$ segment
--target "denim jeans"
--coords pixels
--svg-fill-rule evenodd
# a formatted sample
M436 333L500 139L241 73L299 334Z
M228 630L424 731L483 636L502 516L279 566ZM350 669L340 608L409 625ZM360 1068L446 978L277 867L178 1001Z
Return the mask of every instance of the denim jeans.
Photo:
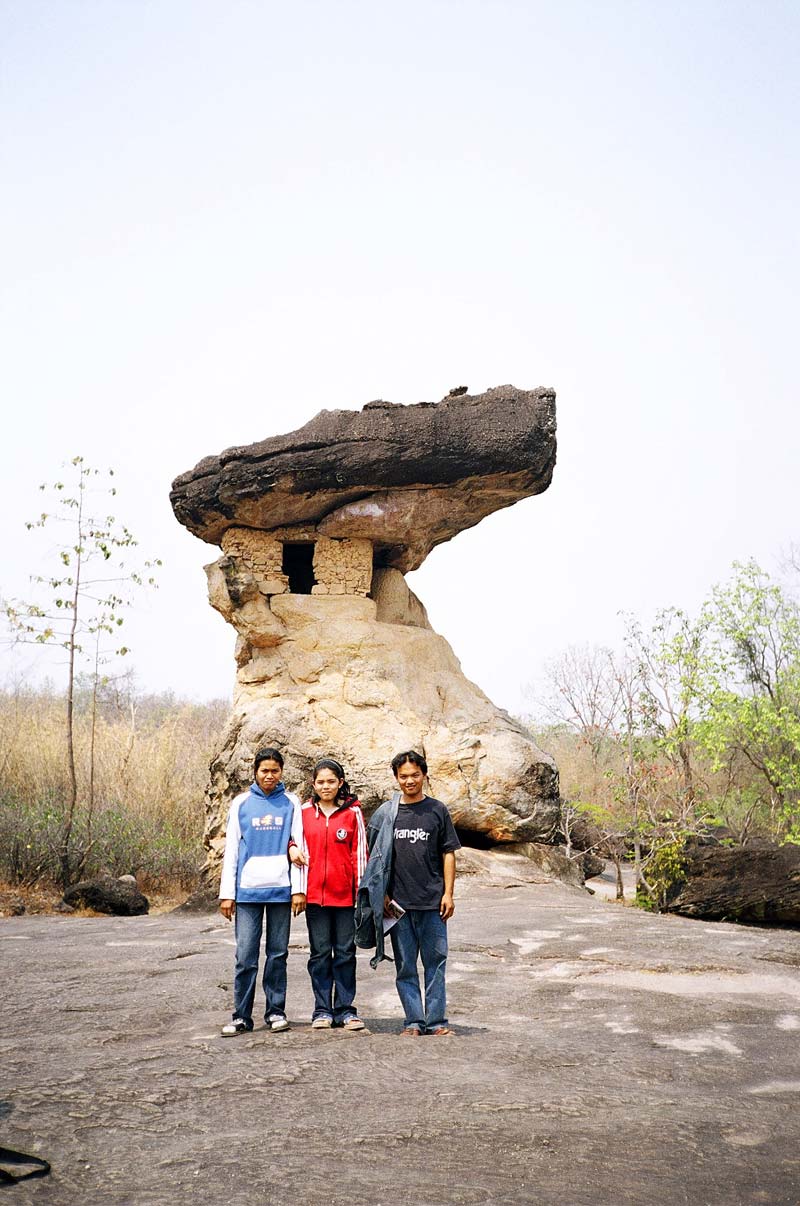
M425 1031L447 1024L445 974L448 949L446 924L436 910L421 910L409 909L389 931L396 964L396 986L404 1011L406 1028L413 1027ZM424 970L425 1004L423 1008L417 964L420 956Z
M234 985L234 1018L241 1018L252 1027L252 1017L259 958L259 952L263 921L266 916L265 952L266 956L262 982L266 1000L265 1021L275 1014L285 1016L288 947L291 921L291 903L241 903L237 902L235 912L236 959Z
M313 1019L322 1016L331 1017L337 1024L355 1012L354 1002L356 991L356 961L354 911L353 907L338 907L307 904L306 915L310 946L308 965L314 996Z

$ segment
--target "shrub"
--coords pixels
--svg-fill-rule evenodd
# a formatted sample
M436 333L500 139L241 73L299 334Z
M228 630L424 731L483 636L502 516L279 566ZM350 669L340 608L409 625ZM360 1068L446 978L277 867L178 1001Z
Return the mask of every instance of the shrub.
M141 696L118 685L105 691L94 733L94 756L90 763L91 738L88 707L78 707L76 731L79 798L73 820L73 869L77 877L90 877L104 871L117 875L134 872L155 887L193 888L202 859L203 801L213 743L228 711L222 700L200 705L175 699L173 695ZM0 691L0 878L20 886L56 882L60 876L59 849L66 813L66 769L63 748L62 697L48 684L44 688Z

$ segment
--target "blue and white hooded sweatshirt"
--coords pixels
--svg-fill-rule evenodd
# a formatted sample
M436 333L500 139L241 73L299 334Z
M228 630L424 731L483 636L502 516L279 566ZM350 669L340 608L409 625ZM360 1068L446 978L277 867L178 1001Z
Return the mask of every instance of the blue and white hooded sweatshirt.
M289 903L293 894L301 892L301 872L290 864L288 853L290 837L301 847L303 839L303 829L301 803L281 782L267 796L256 783L232 801L228 816L224 857L220 887L219 899L232 899L240 903Z

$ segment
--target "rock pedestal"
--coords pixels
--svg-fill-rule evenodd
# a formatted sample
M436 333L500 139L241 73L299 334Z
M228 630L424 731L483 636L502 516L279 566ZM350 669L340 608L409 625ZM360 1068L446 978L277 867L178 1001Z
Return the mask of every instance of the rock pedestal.
M207 567L210 602L237 631L237 672L232 714L211 767L206 838L213 868L223 847L225 816L231 797L251 782L253 756L259 745L276 745L284 751L286 785L305 794L314 762L328 754L340 759L367 812L388 796L393 785L389 764L396 751L412 747L424 753L430 768L430 792L447 802L457 828L486 842L549 841L558 822L558 775L553 761L536 748L527 731L464 677L449 644L431 629L424 607L407 585L403 572L417 567L432 548L495 510L548 487L555 459L555 399L551 390L520 391L511 386L410 407L374 402L359 412L323 412L299 431L207 459L175 481L171 497L177 518L199 537L220 545L224 556Z

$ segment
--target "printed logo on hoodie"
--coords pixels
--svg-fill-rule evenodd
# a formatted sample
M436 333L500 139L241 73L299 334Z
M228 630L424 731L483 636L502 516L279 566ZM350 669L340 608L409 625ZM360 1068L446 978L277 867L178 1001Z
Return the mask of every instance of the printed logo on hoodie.
M282 822L281 818L276 818L272 813L268 813L260 817L256 816L251 819L251 827L259 830L276 829L282 827Z

